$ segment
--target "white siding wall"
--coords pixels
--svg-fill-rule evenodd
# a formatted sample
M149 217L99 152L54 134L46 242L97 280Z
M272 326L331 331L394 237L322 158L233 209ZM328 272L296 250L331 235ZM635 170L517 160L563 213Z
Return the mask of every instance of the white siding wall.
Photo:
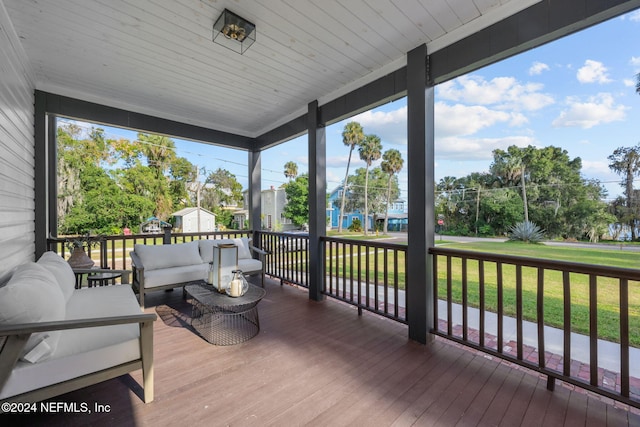
M0 278L16 266L26 261L33 260L35 251L34 208L34 79L24 52L6 11L3 1L0 0L0 261Z
M183 232L187 233L196 232L211 232L215 231L215 215L210 214L206 212L201 212L200 223L200 230L198 230L198 226L197 211L195 211L183 216Z

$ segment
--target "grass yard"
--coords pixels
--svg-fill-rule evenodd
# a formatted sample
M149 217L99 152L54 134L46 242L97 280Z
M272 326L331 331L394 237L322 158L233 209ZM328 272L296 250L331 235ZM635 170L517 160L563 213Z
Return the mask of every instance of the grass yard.
M450 243L447 247L459 249L501 254L628 268L637 268L640 264L640 253L607 249L590 249L526 244L514 242L475 242L471 243ZM598 278L598 334L601 338L619 342L619 302L618 281L606 278ZM405 254L401 251L397 252L397 272L394 268L393 256L390 252L385 260L383 249L360 247L361 266L360 271L361 281L365 280L366 253L369 252L370 281L374 276L372 272L377 270L377 284L384 284L386 265L387 284L392 285L397 274L399 289L405 289ZM571 323L572 331L585 334L589 334L589 308L588 275L571 274ZM545 271L544 320L548 326L562 327L564 320L562 272ZM334 245L331 254L333 259L331 275L357 279L358 274L357 263L358 247L345 246L346 258L341 245ZM537 321L537 269L523 267L523 312L526 320ZM640 282L629 282L630 336L632 346L640 347ZM515 266L503 265L503 308L506 315L516 316ZM497 291L497 264L485 262L485 309L496 312L498 306ZM479 306L478 268L475 260L467 263L468 279L468 303L475 308ZM462 267L459 258L452 261L452 300L458 303L462 303ZM446 261L444 257L439 257L438 293L441 299L446 295ZM353 258L353 268L349 263Z
M452 248L566 261L626 268L637 268L640 264L640 253L625 251L601 249L589 249L566 247L556 247L509 242L479 242L454 244L446 246ZM598 336L611 341L619 341L619 292L617 279L598 278ZM584 334L589 334L589 276L582 274L571 274L571 325L572 331ZM564 315L563 301L564 295L561 272L545 271L544 303L544 320L547 325L562 327ZM523 267L522 271L523 283L523 312L526 320L536 321L537 287L537 269ZM640 282L629 282L629 291L630 340L633 346L640 347ZM515 266L503 265L503 301L505 314L512 316L516 315ZM497 268L495 263L485 262L485 308L491 311L497 311ZM476 261L469 261L467 265L468 277L468 301L471 306L479 307L478 269ZM453 259L452 264L452 297L455 302L462 302L462 273L461 261ZM440 297L446 295L446 260L441 256L438 263L439 272L438 291Z

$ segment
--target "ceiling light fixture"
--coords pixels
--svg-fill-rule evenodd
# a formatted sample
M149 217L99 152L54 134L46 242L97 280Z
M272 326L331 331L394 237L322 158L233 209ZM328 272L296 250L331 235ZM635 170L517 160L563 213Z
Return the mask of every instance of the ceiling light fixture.
M226 9L224 10L213 26L213 42L242 54L256 41L256 29L255 25L234 13Z

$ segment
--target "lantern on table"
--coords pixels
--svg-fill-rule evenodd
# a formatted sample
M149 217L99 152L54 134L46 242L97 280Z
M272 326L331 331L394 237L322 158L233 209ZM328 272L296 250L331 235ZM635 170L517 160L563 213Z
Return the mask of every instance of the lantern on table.
M242 273L242 271L238 269L233 271L233 278L229 284L228 288L226 290L227 294L232 297L239 297L245 294L248 290L249 286L247 281Z
M213 246L213 260L210 269L212 272L213 279L211 284L219 292L224 293L233 277L233 271L237 269L238 249L236 245L232 244L219 244Z

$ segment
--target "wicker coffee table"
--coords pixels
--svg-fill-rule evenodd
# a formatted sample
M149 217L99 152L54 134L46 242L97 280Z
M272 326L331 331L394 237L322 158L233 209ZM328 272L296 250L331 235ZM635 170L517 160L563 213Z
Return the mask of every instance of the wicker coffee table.
M233 297L219 293L211 286L200 280L184 287L188 301L192 304L192 326L205 340L216 345L234 345L248 340L257 335L260 329L257 306L266 293L264 289L250 284L247 292L242 297Z

